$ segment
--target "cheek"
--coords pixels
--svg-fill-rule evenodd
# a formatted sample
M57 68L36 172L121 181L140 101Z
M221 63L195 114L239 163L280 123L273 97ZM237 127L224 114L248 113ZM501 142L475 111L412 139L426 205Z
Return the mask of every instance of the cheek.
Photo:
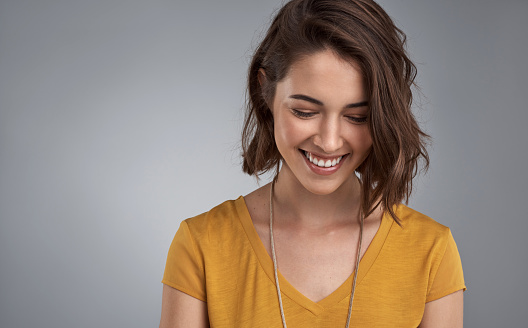
M285 145L290 146L295 146L303 140L304 130L301 125L297 124L291 119L283 117L278 117L274 124L276 142L280 152Z
M362 127L358 129L354 129L351 133L350 137L351 143L356 150L356 151L363 152L367 152L370 150L373 143L371 134L369 128L366 126L360 126Z

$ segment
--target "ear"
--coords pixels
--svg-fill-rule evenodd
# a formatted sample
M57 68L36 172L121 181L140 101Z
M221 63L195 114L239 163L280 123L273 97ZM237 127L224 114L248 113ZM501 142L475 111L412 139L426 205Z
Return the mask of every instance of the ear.
M263 68L259 68L257 76L261 90L266 85L267 81L266 74Z
M264 94L264 91L262 90L265 90L268 82L266 75L266 74L263 68L260 68L258 71L257 77L261 88L262 95L270 110L272 112L270 105Z

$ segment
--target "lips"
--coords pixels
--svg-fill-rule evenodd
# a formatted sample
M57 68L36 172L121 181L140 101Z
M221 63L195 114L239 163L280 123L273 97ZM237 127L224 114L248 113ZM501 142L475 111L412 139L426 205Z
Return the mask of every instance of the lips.
M340 162L346 155L337 156L333 157L323 157L319 155L312 154L312 153L304 150L300 150L308 160L310 162L317 166L322 168L326 168L333 167L340 163Z

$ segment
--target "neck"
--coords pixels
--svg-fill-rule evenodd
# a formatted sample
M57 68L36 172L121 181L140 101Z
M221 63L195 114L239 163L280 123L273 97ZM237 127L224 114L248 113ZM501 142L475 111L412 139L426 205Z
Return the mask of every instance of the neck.
M288 168L283 167L275 184L273 197L274 207L279 215L277 216L280 224L293 225L298 227L302 227L316 229L326 228L343 224L358 223L359 218L361 186L357 178L353 175L347 180L336 190L329 194L321 195L315 194L306 189L297 179L291 172L286 172Z

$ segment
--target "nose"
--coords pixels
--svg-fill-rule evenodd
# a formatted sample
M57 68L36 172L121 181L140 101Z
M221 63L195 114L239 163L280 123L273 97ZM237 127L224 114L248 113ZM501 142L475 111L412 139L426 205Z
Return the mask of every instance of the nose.
M322 120L319 126L317 134L314 136L313 141L315 145L323 150L324 152L329 154L337 152L343 145L343 138L341 134L341 128L338 119L327 118Z

